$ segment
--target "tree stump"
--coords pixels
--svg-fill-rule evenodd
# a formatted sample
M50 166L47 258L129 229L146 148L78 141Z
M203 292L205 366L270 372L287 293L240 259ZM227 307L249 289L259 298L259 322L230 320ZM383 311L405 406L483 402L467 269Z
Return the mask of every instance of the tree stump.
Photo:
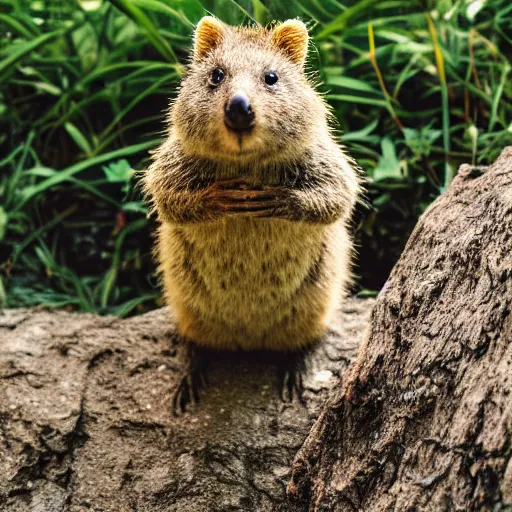
M357 361L346 376L339 391L324 410L294 462L292 480L287 491L299 510L322 511L441 511L512 510L512 147L508 147L494 164L487 168L462 166L450 189L423 214L390 278L378 298Z
M355 355L374 300L348 299L338 316L339 322L308 358L303 405L300 401L283 402L278 392L278 371L275 354L217 354L208 370L209 386L202 391L199 404L178 418L172 415L171 397L186 367L186 349L176 338L170 311L163 309L125 320L59 311L9 310L0 313L0 512L185 512L286 510L286 487L290 478L292 460L306 437L328 394Z

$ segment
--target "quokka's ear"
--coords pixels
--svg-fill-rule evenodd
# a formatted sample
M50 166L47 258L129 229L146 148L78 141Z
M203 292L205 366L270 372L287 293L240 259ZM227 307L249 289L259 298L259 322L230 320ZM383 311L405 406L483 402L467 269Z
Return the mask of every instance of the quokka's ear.
M201 60L206 54L217 46L225 35L226 27L221 21L211 16L204 16L199 22L196 28L194 36L194 59Z
M275 27L272 31L272 42L281 50L295 63L303 67L307 56L308 44L308 31L305 25L300 20L292 19L284 22Z

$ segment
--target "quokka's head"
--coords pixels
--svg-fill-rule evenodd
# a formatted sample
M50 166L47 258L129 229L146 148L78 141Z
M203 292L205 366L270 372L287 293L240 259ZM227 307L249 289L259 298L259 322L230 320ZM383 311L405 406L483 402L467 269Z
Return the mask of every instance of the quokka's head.
M221 160L244 160L258 158L271 158L277 160L297 153L318 130L326 127L327 108L305 76L304 68L308 47L308 30L300 20L289 20L270 29L230 27L212 17L203 17L195 31L192 61L170 112L170 124L188 153Z

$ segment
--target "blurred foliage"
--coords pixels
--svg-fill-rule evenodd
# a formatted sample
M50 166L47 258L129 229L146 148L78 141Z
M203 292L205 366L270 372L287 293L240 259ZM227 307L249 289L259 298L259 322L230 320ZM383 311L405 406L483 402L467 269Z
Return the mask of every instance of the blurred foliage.
M512 4L507 0L359 0L109 0L0 0L0 305L27 306L39 304L126 315L156 306L159 297L151 254L152 225L133 179L133 170L146 166L148 151L162 139L165 110L186 64L193 26L205 13L212 13L228 23L263 23L299 16L309 23L314 42L310 60L310 71L331 104L339 121L340 138L371 179L367 186L367 207L361 206L354 225L360 253L357 269L360 292L367 294L381 287L422 210L448 185L459 163L489 164L512 139Z

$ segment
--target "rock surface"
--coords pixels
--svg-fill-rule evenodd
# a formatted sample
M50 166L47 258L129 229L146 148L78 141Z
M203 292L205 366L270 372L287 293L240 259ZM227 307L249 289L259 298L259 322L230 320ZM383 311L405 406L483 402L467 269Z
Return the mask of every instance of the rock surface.
M176 338L170 312L164 309L126 320L83 314L29 310L6 310L0 313L0 510L8 512L234 511L288 510L285 490L290 478L292 460L306 437L330 389L337 385L344 368L355 355L374 300L349 299L339 314L338 323L310 356L305 382L305 406L298 401L283 402L278 391L277 367L274 356L262 354L218 355L209 366L209 387L201 393L201 402L181 417L172 416L171 396L184 370L186 351Z

